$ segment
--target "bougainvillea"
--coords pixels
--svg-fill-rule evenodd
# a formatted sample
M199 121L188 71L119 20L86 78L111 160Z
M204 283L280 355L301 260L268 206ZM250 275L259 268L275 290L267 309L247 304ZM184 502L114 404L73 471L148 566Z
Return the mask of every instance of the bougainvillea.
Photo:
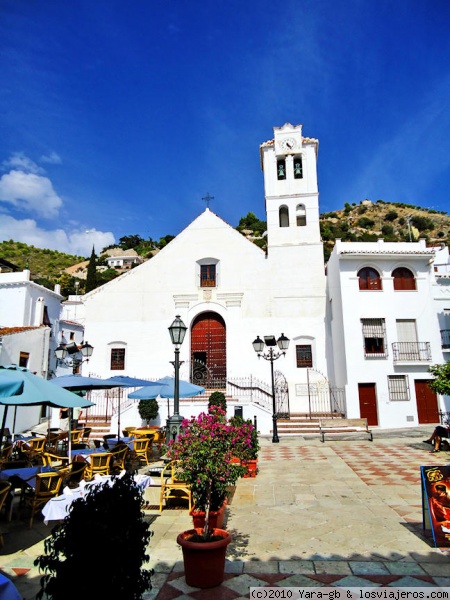
M189 420L185 419L182 424L182 429L176 441L170 441L167 454L170 459L178 461L177 477L190 485L196 509L206 512L206 529L208 525L209 510L218 510L225 500L227 493L227 486L234 485L239 477L243 475L244 469L239 465L232 463L231 458L236 455L236 448L251 447L251 425L231 425L226 418L226 414L220 407L212 406L208 413L203 413Z

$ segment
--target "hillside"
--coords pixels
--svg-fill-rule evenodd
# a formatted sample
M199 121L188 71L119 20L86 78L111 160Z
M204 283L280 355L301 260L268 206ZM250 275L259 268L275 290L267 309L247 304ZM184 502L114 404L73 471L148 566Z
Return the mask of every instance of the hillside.
M385 202L381 200L374 202L366 200L356 204L346 203L343 209L321 214L320 219L321 236L324 242L324 259L327 260L333 248L335 239L346 241L375 241L382 237L385 241L414 241L424 236L429 244L450 243L450 216L445 213L406 204ZM0 243L0 256L22 269L28 264L33 280L53 290L56 280L61 280L63 294L75 293L74 278L62 273L66 268L86 260L84 257L70 255L47 249L42 249L22 243L9 240ZM265 222L259 221L253 213L248 213L247 217L242 217L237 229L260 246L264 246L266 238L260 234L265 226ZM130 240L136 239L136 244L146 242L138 236L126 236L120 239L130 247ZM174 236L166 236L163 241L168 244ZM135 250L141 249L138 244Z
M442 212L401 203L390 203L379 200L375 202L366 200L351 205L347 202L342 210L320 214L320 225L324 248L325 260L327 260L333 248L335 239L340 239L344 241L375 241L381 238L387 241L415 241L420 238L425 238L430 245L442 243L450 244L450 216Z

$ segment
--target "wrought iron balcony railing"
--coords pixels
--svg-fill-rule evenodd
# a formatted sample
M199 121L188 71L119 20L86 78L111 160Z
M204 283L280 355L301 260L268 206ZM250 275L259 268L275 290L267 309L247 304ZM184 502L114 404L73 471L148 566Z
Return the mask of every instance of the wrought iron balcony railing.
M396 342L392 344L393 352L393 358L394 362L422 362L431 361L431 351L429 342Z
M440 331L441 335L441 340L442 348L445 349L450 349L450 330L446 329L448 330L442 330Z

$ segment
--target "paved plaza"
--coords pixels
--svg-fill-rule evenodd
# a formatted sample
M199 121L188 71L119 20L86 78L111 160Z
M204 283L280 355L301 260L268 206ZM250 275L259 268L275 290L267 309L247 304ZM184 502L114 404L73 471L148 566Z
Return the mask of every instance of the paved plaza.
M249 597L250 587L270 585L303 587L337 585L352 587L390 585L397 587L438 585L450 587L450 551L434 547L431 531L423 529L420 466L445 465L450 463L450 452L429 453L430 447L423 443L433 427L374 432L374 442L368 442L357 437L321 442L318 438L288 437L275 444L265 437L261 441L258 476L253 479L240 479L228 509L226 527L234 538L228 548L225 579L221 586L212 590L201 590L187 586L184 579L181 549L176 544L177 533L192 527L192 520L186 509L172 508L158 512L158 487L147 489L145 513L154 534L149 544L150 566L155 571L152 590L146 593L143 600L202 599L211 598L229 600ZM0 570L13 579L24 600L31 600L39 589L39 573L33 565L34 558L43 552L43 540L52 530L37 517L32 530L28 530L26 522L16 518L9 523L1 522L5 544L0 550Z

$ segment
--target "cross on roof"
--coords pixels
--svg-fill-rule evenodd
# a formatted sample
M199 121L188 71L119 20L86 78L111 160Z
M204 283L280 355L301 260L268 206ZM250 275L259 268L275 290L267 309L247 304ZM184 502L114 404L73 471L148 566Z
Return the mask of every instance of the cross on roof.
M206 207L209 208L209 202L214 199L214 196L211 196L208 191L206 195L206 196L201 199L206 202Z

